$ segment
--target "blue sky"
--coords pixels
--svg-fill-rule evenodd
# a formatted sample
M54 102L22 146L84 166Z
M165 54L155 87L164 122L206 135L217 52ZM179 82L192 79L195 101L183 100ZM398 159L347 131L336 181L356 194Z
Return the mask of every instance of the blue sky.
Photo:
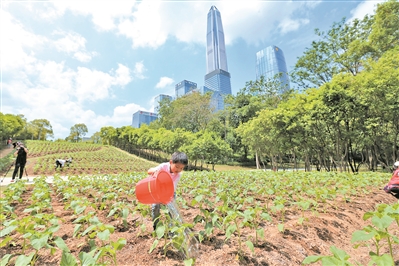
M296 61L317 37L314 33L315 27L325 31L330 28L333 22L338 22L344 17L350 20L374 13L378 1L258 1L254 0L238 1L231 0L219 1L124 1L120 0L86 1L13 1L1 0L0 22L1 68L1 112L5 114L24 114L28 121L36 119L48 119L52 125L55 139L67 137L73 124L84 123L88 128L87 138L105 126L121 127L131 125L133 113L139 110L154 111L154 97L160 94L174 95L174 85L185 79L203 86L206 69L206 24L207 14L211 6L215 5L221 14L225 36L228 67L231 75L232 91L234 95L250 80L255 80L256 52L270 45L275 45L284 51L288 71L292 70Z

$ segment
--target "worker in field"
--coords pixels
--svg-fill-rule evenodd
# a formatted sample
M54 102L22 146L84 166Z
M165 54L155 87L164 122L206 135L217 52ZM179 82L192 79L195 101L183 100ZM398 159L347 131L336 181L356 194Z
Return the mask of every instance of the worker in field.
M174 152L169 162L162 163L159 165L148 170L148 174L153 175L151 176L156 177L158 172L162 170L168 172L171 176L173 181L174 187L175 192L183 170L188 164L188 158L186 154L182 152ZM159 218L160 214L161 204L152 204L151 211L153 222L153 228L155 231ZM173 197L176 198L176 192Z
M57 169L58 167L63 168L66 163L68 167L71 162L72 164L72 158L70 158L65 160L61 159L56 159L55 164L56 167L54 168Z
M393 166L393 174L388 184L384 187L384 191L391 194L397 198L399 199L399 161L396 161Z
M12 180L10 182L14 183L19 169L19 180L21 180L23 175L23 171L25 167L27 160L28 149L26 148L22 142L17 142L15 146L17 147L15 152L13 156L17 156L15 163L15 168L12 176Z

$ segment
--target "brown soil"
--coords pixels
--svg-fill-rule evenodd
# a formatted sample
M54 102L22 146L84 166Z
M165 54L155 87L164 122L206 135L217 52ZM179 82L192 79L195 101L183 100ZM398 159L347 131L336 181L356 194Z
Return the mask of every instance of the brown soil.
M285 230L282 234L276 227L281 214L273 214L273 222L267 222L261 225L265 231L265 238L260 240L255 246L254 254L243 243L242 254L238 255L239 248L237 235L233 235L229 240L225 241L225 235L219 232L215 232L214 236L200 244L200 253L196 260L195 265L209 266L214 265L299 265L309 255L331 255L330 246L335 246L346 251L351 257L350 262L365 265L370 261L369 251L376 251L373 246L354 249L351 243L351 237L353 232L371 223L362 219L364 213L373 210L377 204L385 203L389 204L397 202L395 198L378 189L373 189L369 195L360 195L348 202L344 201L331 202L325 205L325 212L314 213L304 212L305 221L300 225L298 221L302 214L297 211L290 209L285 213ZM157 247L150 255L149 250L154 240L151 220L149 216L144 218L139 214L129 216L127 229L123 227L120 219L107 218L108 210L96 212L97 217L104 223L113 225L116 231L111 235L114 241L123 237L127 242L123 249L117 252L117 265L160 265L167 266L184 265L184 256L176 250L170 249L164 254L162 247ZM55 234L62 237L74 256L78 259L78 254L82 251L88 252L89 248L84 237L74 239L73 234L75 224L71 223L77 218L70 209L66 210L65 205L53 191L52 200L53 213L60 218L60 229ZM36 265L60 265L61 252L57 251L54 255L50 255L49 250L40 251L40 256ZM15 210L20 218L29 214L22 212L28 206L33 186L29 186L27 192L23 194L22 203L15 204ZM6 254L21 252L21 236L14 234L14 244L0 249L0 258ZM192 222L195 216L201 213L196 207L186 209L180 209L185 221ZM248 229L244 229L241 238L244 242L255 234ZM395 264L399 266L399 249L395 248L394 254ZM197 232L204 229L201 224L197 224L193 230ZM190 194L181 196L189 202ZM140 226L144 223L146 230L142 233ZM397 236L399 236L397 225L393 230ZM381 250L387 252L386 244ZM28 250L25 254L29 254Z

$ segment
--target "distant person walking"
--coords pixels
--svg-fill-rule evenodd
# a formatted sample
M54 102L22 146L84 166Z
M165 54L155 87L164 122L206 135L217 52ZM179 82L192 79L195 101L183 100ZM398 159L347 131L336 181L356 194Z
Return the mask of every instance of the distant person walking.
M11 148L12 140L10 137L7 141L7 144L8 148Z
M14 156L17 156L15 163L15 168L13 173L11 182L15 182L15 178L19 169L19 179L22 179L24 169L26 164L27 158L28 149L26 148L22 142L17 142L16 147L18 148L17 149L14 154Z

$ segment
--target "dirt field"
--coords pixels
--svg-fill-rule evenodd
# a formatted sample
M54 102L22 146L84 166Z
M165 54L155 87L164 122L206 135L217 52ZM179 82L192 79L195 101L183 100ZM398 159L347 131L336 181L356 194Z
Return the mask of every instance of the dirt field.
M247 247L243 247L244 252L242 256L237 256L238 244L238 238L235 234L228 241L224 241L224 235L216 233L214 237L200 244L200 254L197 258L195 265L209 266L214 265L300 265L307 255L331 255L329 248L333 245L346 251L351 257L350 261L353 263L357 262L366 266L370 259L367 253L375 248L361 247L354 249L350 241L353 232L362 228L370 222L363 222L362 216L367 211L373 210L376 204L397 202L395 198L378 189L374 189L368 196L360 196L349 202L342 201L335 205L331 202L325 213L314 214L310 212L305 213L306 218L303 224L299 224L300 213L292 211L286 213L284 233L279 232L276 224L268 222L262 225L265 231L265 238L260 240L253 254ZM111 236L116 239L125 238L127 242L124 248L117 253L117 265L184 265L184 258L182 254L172 249L167 251L165 256L162 249L158 247L149 255L149 250L155 238L152 234L152 224L150 216L143 221L147 229L143 234L139 227L142 223L137 223L138 216L128 218L128 226L125 230L120 221L106 217L109 210L97 211L98 219L112 225L117 229ZM74 238L73 233L75 224L71 223L77 218L71 210L65 210L65 206L58 196L53 191L52 198L53 213L62 220L60 229L55 234L63 239L75 257L82 251L89 252L88 247L84 238ZM60 250L51 256L48 250L41 252L37 265L59 265L61 258ZM0 249L0 258L7 254L21 252L21 237L16 237L13 245ZM28 191L23 194L23 200L21 204L14 204L17 213L20 217L28 215L22 211L28 207L27 202L31 195L32 186L29 186ZM185 221L192 221L196 215L201 213L197 208L180 209ZM394 253L396 264L399 265L399 250L395 248ZM246 229L242 233L242 240L253 234ZM181 195L188 200L190 195ZM386 251L388 247L384 246L381 250ZM396 236L399 230L396 226ZM194 231L200 229L194 227Z

